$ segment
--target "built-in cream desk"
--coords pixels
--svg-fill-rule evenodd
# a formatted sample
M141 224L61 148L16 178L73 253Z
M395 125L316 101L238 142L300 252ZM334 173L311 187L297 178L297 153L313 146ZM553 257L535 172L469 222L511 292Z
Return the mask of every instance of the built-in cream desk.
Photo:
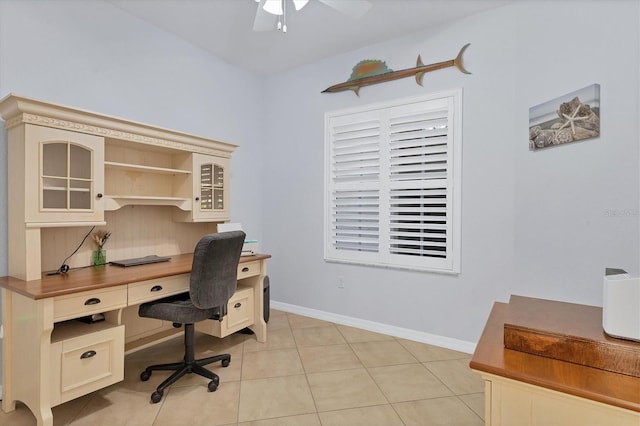
M6 412L14 410L16 401L21 401L31 409L39 425L53 425L52 407L122 380L124 376L124 358L126 354L182 334L182 329L174 328L170 322L137 317L138 304L188 291L192 254L173 255L169 262L123 268L110 265L73 269L68 274L48 276L35 280L25 281L10 277L0 277L2 292L2 321L4 329L2 378L3 394L2 409ZM263 281L266 274L266 261L271 255L260 254L241 258L238 268L238 288L228 305L228 313L222 321L210 320L196 324L198 331L219 337L223 337L247 327L253 331L258 342L266 342L267 337L263 309ZM95 314L104 314L105 320L92 323L78 321Z

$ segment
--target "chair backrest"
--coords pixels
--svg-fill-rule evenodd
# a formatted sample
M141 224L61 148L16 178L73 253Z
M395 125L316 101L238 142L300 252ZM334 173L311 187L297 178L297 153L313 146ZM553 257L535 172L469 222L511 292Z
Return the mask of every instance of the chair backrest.
M195 247L190 280L190 297L194 306L203 309L207 309L219 307L225 307L231 297L235 293L237 285L237 270L245 236L244 231L232 231L206 235L201 238Z

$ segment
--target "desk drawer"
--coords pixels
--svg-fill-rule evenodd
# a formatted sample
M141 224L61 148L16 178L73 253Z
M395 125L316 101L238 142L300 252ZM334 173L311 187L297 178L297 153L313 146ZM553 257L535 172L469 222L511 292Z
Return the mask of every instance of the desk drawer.
M117 287L99 290L94 290L66 296L59 296L54 298L54 322L62 321L117 309L127 305L127 290L126 286L119 286Z
M227 307L227 314L222 321L214 320L208 320L196 323L196 330L208 334L219 337L223 337L254 324L254 291L252 287L238 286L237 290L229 301Z
M251 262L241 263L238 266L237 278L238 280L249 277L254 276L260 275L262 262L260 261L255 261Z
M182 274L182 275L166 277L158 279L144 281L133 283L128 285L128 304L133 305L140 304L148 301L155 300L168 296L189 291L190 278L190 274Z
M120 381L124 379L124 326L111 326L104 323L97 327L102 329L55 342L51 346L51 399L52 405L57 405ZM81 324L89 330L91 325Z

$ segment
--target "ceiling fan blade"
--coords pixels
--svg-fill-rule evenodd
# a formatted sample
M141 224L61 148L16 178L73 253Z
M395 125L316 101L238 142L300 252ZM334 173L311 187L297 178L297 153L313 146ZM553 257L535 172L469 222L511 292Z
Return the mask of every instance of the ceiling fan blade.
M372 3L367 0L318 0L320 2L344 14L352 17L358 19L368 12L372 8Z
M253 30L256 31L270 31L275 29L277 21L277 16L269 13L262 8L266 0L261 0L257 6L257 9L254 21Z
M308 2L308 0L293 0L294 6L296 11L301 10Z
M283 13L283 4L282 0L265 0L264 2L263 9L269 13L273 14L274 15L282 15Z

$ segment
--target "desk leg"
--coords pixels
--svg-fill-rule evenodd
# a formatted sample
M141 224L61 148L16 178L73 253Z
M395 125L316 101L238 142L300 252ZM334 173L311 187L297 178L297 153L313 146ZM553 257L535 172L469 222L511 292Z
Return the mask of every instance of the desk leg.
M267 325L264 319L264 299L263 282L267 273L266 268L266 261L262 261L261 269L261 273L259 276L251 278L254 291L254 324L248 327L255 333L258 342L265 343L267 342Z
M53 328L53 299L34 300L15 293L3 291L3 318L5 333L3 341L3 397L2 408L5 412L14 410L16 401L21 401L31 410L37 421L38 426L53 426L50 393L50 341Z
M2 354L3 358L2 371L3 398L2 403L2 410L6 413L16 410L16 402L13 398L12 375L12 369L10 368L12 357L11 348L13 347L12 308L12 292L2 289L2 321L3 327Z

